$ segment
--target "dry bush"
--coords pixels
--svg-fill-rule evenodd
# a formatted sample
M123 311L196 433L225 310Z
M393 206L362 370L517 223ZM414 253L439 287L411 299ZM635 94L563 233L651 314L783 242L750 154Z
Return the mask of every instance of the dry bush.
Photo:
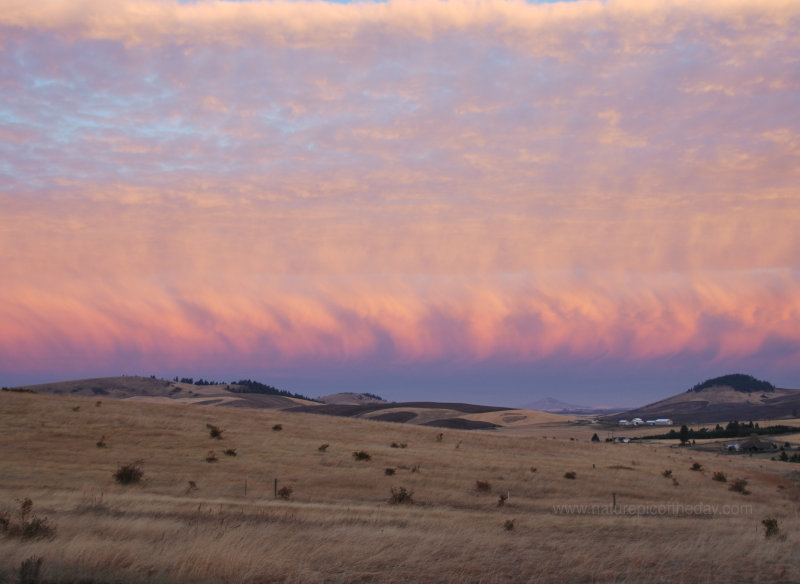
M371 460L371 455L366 452L367 451L361 450L359 451L354 451L352 455L355 460L360 461L367 461Z
M564 478L569 479L576 479L576 472L574 471L569 471L564 474Z
M390 446L393 448L406 448L408 444L404 443L392 442Z
M662 472L662 476L666 478L668 478L672 477L672 471L671 469L667 469Z
M770 538L777 537L780 532L777 519L773 518L768 518L761 521L764 527L765 533L765 538Z
M384 473L387 476L391 476L395 475L396 471L394 468L385 468Z
M204 460L209 463L214 463L218 461L218 459L214 451L213 450L209 450L206 454Z
M20 565L19 572L19 584L41 584L40 572L43 561L42 557L32 556L22 561Z
M690 470L694 471L698 471L698 472L703 470L703 465L697 462L694 462L690 468Z
M413 504L413 491L408 491L405 487L401 486L396 488L391 488L391 495L389 499L389 504Z
M120 465L114 473L113 477L119 484L126 485L135 484L140 482L144 474L142 467L143 462L141 459L124 465Z
M498 500L497 506L500 507L504 506L508 498L508 493L504 493L506 494L500 494Z
M748 482L744 479L736 478L738 479L734 479L729 488L729 490L743 494L747 495L751 493L747 488Z
M276 424L272 426L272 430L275 431L281 431L283 428L282 424Z
M216 439L222 439L223 430L217 426L209 423L207 423L206 426L209 431L210 437Z
M25 499L18 500L19 508L16 513L16 517L7 511L0 512L0 533L8 537L15 537L25 540L54 537L55 531L55 527L51 524L47 518L40 517L33 512L33 503L31 499L26 497Z
M237 456L237 452L235 448L228 448L223 451L226 456L230 456L233 457Z
M102 437L101 435L101 439L96 442L96 446L99 448L105 448L107 447L106 438L104 434Z
M515 525L515 519L509 519L504 522L504 529L508 531L512 531L514 529Z
M717 471L713 473L712 480L720 482L726 482L727 478L725 473L721 471Z
M490 481L480 480L475 480L475 487L478 492L490 492L492 487Z
M277 495L280 499L287 500L291 498L293 492L293 488L289 486L283 486L277 491Z
M318 451L323 453L326 452L329 447L329 444L327 443L323 443L318 447Z

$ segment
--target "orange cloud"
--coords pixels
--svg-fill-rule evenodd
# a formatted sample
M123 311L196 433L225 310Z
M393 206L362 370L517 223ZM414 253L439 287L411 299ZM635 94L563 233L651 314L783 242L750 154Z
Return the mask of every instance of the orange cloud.
M753 358L796 370L800 289L798 282L800 151L796 66L800 5L752 0L566 2L547 5L500 1L355 3L282 2L50 1L35 3L0 0L4 98L0 147L0 368L23 371L47 362L223 363L232 359L258 368L306 362L402 365L412 363L536 363L545 360L640 362L692 355L714 362Z

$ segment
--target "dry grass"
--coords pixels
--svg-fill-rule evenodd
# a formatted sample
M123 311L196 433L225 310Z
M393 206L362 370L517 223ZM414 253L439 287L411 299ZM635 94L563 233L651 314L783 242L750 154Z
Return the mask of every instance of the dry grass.
M800 543L795 520L800 490L788 463L647 445L621 445L527 435L447 430L445 440L437 442L438 430L424 427L268 411L233 410L104 400L102 409L86 398L0 393L0 425L4 430L0 460L0 511L12 512L25 497L57 528L53 539L2 538L0 581L15 581L24 560L42 557L41 576L46 582L227 582L261 584L269 582L631 582L800 581ZM208 465L203 456L219 442L208 435L206 423L225 427L224 444L239 453ZM122 486L113 481L114 469L130 460L142 460L145 473L141 484ZM750 495L744 496L711 479L711 471L746 480ZM476 494L476 476L507 497L500 508L495 498ZM401 487L413 495L414 505L392 505L390 499ZM763 519L779 521L781 537L765 538ZM275 480L294 489L289 500L274 497ZM680 486L662 477L665 468L673 469ZM354 460L357 451L369 452L372 463ZM696 460L710 473L688 470ZM97 436L106 436L107 448L96 448ZM576 480L564 480L565 472L576 472ZM403 449L391 448L392 441L409 445ZM585 506L567 512L563 505Z

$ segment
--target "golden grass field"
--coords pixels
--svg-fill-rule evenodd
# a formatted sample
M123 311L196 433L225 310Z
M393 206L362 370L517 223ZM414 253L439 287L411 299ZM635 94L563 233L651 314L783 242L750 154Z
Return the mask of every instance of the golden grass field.
M28 539L0 534L0 582L19 582L22 563L34 556L43 559L38 572L28 576L42 583L96 583L445 582L800 582L800 535L797 528L800 466L761 458L700 452L657 445L590 443L585 432L566 438L572 427L556 433L556 418L512 431L461 431L265 410L247 410L1 392L0 397L0 509L14 522L22 500L31 499L34 513L56 527L53 537ZM112 478L119 465L142 460L143 482L122 487ZM414 504L390 504L392 489L402 487L413 493ZM766 539L763 519L777 518L780 535ZM734 478L746 479L749 496L728 490ZM288 501L274 497L275 482L293 490ZM223 429L222 440L210 438L207 423ZM370 453L370 461L355 461L354 450ZM728 483L711 480L714 471L727 474ZM690 471L693 462L702 463L704 471ZM223 455L225 449L236 449L237 456ZM218 461L205 461L212 450ZM661 476L670 469L675 480ZM95 445L104 436L106 448ZM476 481L490 483L479 490Z

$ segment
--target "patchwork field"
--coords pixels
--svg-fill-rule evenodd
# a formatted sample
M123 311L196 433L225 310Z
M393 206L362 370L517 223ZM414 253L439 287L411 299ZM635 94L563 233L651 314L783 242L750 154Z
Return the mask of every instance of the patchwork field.
M53 583L150 582L176 583L361 582L800 582L800 536L797 529L800 476L793 463L640 444L591 443L584 432L567 438L570 428L556 418L523 420L513 431L465 431L308 414L0 392L0 496L0 581ZM136 461L143 473L139 483L121 485L114 478L115 471ZM776 519L777 533L767 538L764 520ZM211 426L221 430L221 438L212 438ZM730 490L739 478L742 492Z

